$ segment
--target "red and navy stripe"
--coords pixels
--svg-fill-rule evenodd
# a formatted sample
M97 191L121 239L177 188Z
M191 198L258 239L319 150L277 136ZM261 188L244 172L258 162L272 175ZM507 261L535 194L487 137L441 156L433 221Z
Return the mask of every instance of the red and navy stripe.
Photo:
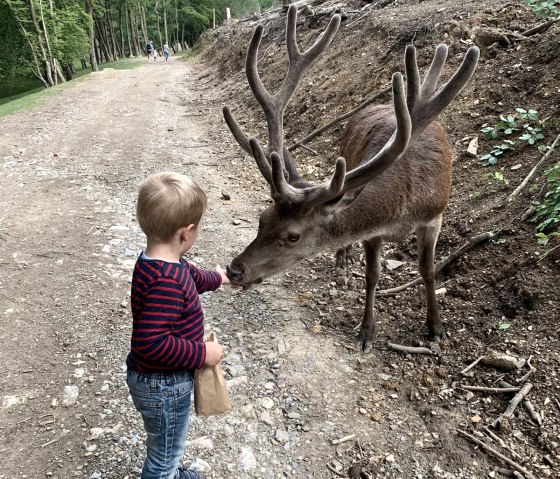
M204 329L204 319L198 293L216 290L221 284L221 277L219 273L201 270L182 259L180 263L169 263L164 261L148 259L141 255L137 260L132 279L131 302L133 321L133 328L131 340L131 350L127 358L127 367L143 372L166 372L181 369L193 369L200 368L204 362L206 353L203 341Z

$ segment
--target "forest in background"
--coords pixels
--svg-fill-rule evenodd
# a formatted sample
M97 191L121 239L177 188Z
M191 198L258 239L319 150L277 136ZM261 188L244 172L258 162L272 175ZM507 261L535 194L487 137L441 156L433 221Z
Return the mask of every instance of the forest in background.
M171 50L175 53L192 46L204 31L219 25L226 19L226 8L230 9L231 18L238 18L251 12L270 7L275 0L0 0L0 86L9 79L35 77L46 87L57 85L73 78L77 70L87 68L96 71L99 63L109 62L124 58L144 55L146 42L151 39L156 49L161 49L164 42L168 42Z

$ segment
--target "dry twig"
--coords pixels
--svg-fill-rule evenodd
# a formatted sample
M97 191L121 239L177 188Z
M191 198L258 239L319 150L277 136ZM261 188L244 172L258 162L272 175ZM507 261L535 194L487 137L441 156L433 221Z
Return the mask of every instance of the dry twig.
M493 421L492 426L496 427L503 418L508 418L512 416L515 410L519 404L525 397L531 389L533 385L530 383L526 383L516 395L512 399L507 409L497 419ZM498 384L503 383L502 381Z
M396 351L408 353L413 354L421 354L434 355L434 352L428 348L422 347L411 347L388 342L388 347Z
M495 440L501 447L505 449L516 458L521 460L522 458L519 454L512 449L508 447L506 443L486 426L484 426L483 429L488 435L491 439Z
M536 479L534 475L529 471L522 466L502 454L489 446L487 444L468 433L459 429L457 431L461 434L477 444L483 448L487 452L504 462L516 470L521 473L528 479Z
M347 477L346 475L336 470L330 463L326 463L327 468L332 472L340 477Z
M461 388L470 391L475 391L493 393L498 393L496 394L505 393L511 393L520 391L521 387L511 387L507 388L495 387L484 387L476 386L462 385Z
M508 198L508 201L513 201L520 192L527 184L539 167L550 155L554 151L557 144L560 140L560 133L554 141L547 152L543 156L535 165L519 186L512 192Z
M529 414L534 421L540 426L543 421L541 416L534 408L532 404L528 399L524 399L522 403L523 406ZM507 382L502 380L497 384L501 387L506 388L510 388L513 386Z
M560 21L560 18L556 18L544 22L533 27L521 33L521 35L528 37L538 33L541 33L547 30L555 23L559 21Z
M530 368L529 372L525 374L522 378L516 380L517 383L525 383L530 376L536 371L536 367L535 369L531 364L532 357L531 355L527 361L527 364Z
M355 434L351 434L341 438L340 439L332 440L332 444L335 445L343 443L352 440L354 437L355 439Z
M460 374L465 374L471 369L479 363L485 356L481 356L460 372L462 373Z

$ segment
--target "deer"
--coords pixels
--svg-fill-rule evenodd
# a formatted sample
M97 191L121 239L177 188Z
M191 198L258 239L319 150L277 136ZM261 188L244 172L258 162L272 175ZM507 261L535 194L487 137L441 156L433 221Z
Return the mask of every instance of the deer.
M308 68L330 44L339 28L341 20L339 15L333 15L327 27L308 49L301 52L296 41L297 6L291 5L287 12L286 45L289 62L285 78L276 93L269 92L264 86L257 69L258 51L265 27L257 24L247 50L246 75L250 89L264 112L267 125L268 143L265 150L256 138L246 136L227 105L223 109L224 119L240 147L254 158L260 172L270 187L272 204L261 213L256 238L225 268L232 284L248 289L262 283L264 279L294 266L303 260L327 250L337 251L337 259L354 243L362 242L365 253L365 305L357 345L364 353L371 352L375 332L374 307L375 294L381 271L382 242L400 242L415 231L417 239L419 271L424 283L427 308L426 319L429 341L440 341L444 332L436 298L434 261L436 245L451 189L451 150L444 128L434 120L455 98L474 74L479 56L478 47L469 47L459 67L447 82L437 89L437 83L447 60L448 47L442 44L438 45L425 77L421 82L414 45L407 45L405 51L406 93L402 73L396 72L391 77L393 105L371 105L358 112L348 121L341 135L341 156L336 161L332 177L318 184L310 183L301 177L291 154L284 143L283 120L285 109Z

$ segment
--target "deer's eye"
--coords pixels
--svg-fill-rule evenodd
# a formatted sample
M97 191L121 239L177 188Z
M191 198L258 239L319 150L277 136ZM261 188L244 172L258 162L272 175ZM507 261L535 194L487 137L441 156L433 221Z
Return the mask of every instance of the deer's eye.
M300 237L300 235L298 234L292 233L294 234L289 234L287 238L289 242L295 243L295 242L299 241Z

